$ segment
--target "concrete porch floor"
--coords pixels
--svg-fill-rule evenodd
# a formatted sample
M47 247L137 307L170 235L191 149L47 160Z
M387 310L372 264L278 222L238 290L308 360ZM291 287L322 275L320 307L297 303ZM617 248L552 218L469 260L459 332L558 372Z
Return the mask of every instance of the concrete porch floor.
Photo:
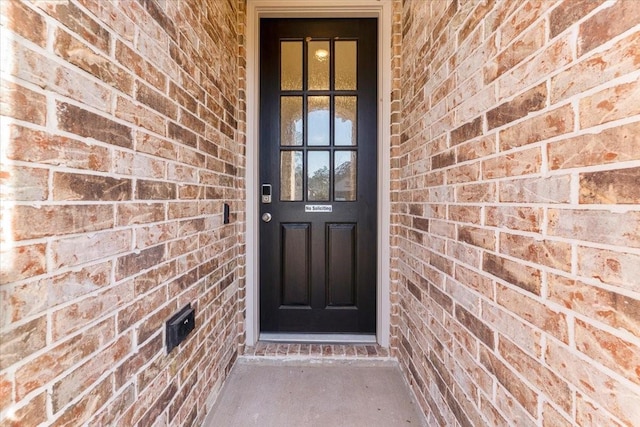
M208 427L221 426L279 426L321 426L325 427L340 426L425 426L426 422L416 403L412 393L403 378L397 362L389 360L350 359L346 360L326 359L256 358L240 357L233 368L204 424Z

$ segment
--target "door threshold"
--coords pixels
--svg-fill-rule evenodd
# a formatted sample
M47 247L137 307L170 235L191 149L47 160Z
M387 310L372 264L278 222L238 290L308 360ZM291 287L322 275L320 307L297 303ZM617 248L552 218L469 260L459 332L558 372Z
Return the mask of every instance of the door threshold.
M268 342L291 343L299 343L330 344L334 343L345 344L377 344L376 334L323 334L301 333L269 333L261 332L259 338L260 341Z

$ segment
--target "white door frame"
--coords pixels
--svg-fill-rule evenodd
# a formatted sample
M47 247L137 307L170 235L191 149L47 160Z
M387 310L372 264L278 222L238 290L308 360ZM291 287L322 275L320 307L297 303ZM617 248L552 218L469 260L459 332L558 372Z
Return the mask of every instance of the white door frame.
M259 151L258 140L259 118L258 114L259 96L259 20L263 17L316 17L320 18L351 17L378 17L378 188L377 315L376 334L378 345L389 347L390 331L390 200L390 117L391 71L392 9L391 0L247 0L246 35L247 69L246 92L247 123L246 132L246 269L246 317L245 321L246 345L253 346L259 339L259 202Z

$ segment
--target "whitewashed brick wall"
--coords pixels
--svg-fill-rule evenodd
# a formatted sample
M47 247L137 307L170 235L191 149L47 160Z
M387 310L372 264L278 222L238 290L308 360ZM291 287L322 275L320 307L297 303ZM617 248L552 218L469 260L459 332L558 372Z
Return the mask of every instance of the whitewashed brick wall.
M511 1L413 0L395 2L395 87L392 165L393 329L395 350L432 425L602 426L638 424L640 411L640 1L548 0Z
M120 1L98 0L40 1L2 0L1 98L2 269L0 279L0 425L198 425L203 421L210 400L228 372L242 343L244 260L242 255L244 222L244 146L243 61L239 53L245 2L205 2L134 0ZM185 342L166 356L163 323L188 302L196 309L196 329ZM223 202L231 204L231 224L222 224Z

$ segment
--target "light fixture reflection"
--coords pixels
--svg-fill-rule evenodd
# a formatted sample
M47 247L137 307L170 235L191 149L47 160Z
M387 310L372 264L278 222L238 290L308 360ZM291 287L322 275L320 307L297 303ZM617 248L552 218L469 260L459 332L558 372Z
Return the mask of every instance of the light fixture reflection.
M322 62L326 61L327 60L329 56L329 52L325 49L317 49L314 53L315 58L319 61Z

